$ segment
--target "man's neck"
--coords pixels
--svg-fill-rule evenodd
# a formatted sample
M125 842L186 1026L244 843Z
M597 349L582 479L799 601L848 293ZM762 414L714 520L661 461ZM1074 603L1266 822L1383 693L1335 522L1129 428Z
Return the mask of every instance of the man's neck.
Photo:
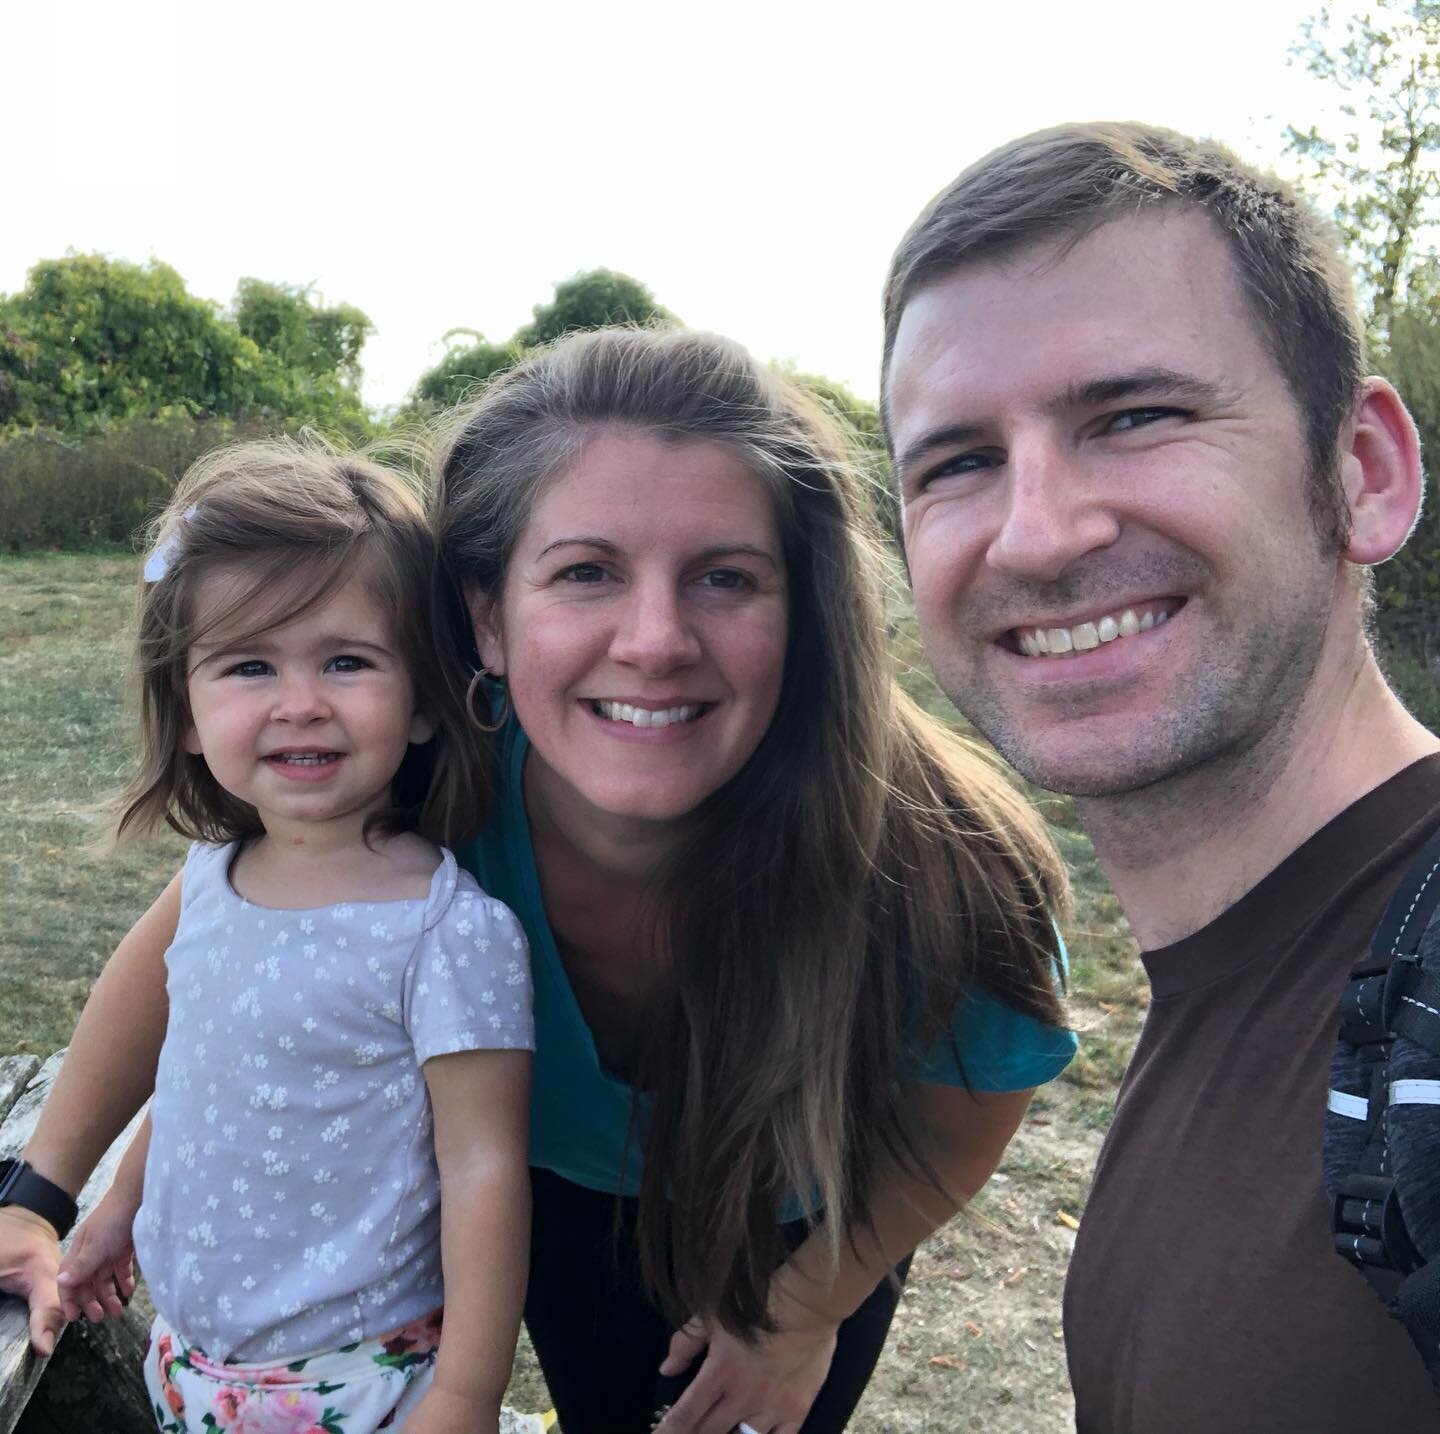
M1210 923L1340 812L1413 762L1440 749L1440 740L1413 719L1389 690L1370 652L1353 653L1350 662L1322 664L1292 725L1266 735L1247 750L1225 754L1185 774L1137 792L1079 801L1076 806L1141 947L1153 950L1194 933Z

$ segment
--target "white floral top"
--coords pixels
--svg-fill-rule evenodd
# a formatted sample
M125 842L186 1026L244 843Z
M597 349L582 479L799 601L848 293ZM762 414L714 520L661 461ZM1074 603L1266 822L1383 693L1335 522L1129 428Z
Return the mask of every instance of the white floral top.
M438 1190L428 1099L419 1066L435 1055L479 1048L534 1048L525 936L509 908L485 895L447 850L426 898L292 910L257 907L235 893L227 875L237 848L196 844L185 861L178 932L166 955L169 1016L152 1109L153 1134L134 1242L157 1309L189 1341L224 1362L284 1362L383 1334L432 1310L442 1300Z

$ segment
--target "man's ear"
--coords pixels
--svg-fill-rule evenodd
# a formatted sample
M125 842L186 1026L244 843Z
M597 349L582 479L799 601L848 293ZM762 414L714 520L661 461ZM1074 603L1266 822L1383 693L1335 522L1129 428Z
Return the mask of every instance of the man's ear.
M1423 484L1419 440L1415 425L1394 387L1381 378L1366 378L1347 428L1340 460L1340 477L1350 516L1350 533L1344 556L1353 563L1366 566L1383 562L1400 550L1419 517Z
M500 637L497 606L492 596L473 584L465 584L462 597L470 617L475 644L483 666L493 677L504 677L503 645Z

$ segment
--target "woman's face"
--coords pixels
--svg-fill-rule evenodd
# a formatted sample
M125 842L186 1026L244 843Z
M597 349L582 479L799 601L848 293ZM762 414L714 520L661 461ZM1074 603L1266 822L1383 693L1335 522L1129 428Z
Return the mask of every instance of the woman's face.
M703 440L666 441L643 433L611 429L589 437L575 463L544 484L512 557L497 606L474 594L470 603L479 651L487 668L505 677L516 712L533 745L531 779L552 805L583 814L663 824L684 817L733 776L757 748L774 714L781 688L788 629L787 578L774 506L762 483L729 447Z

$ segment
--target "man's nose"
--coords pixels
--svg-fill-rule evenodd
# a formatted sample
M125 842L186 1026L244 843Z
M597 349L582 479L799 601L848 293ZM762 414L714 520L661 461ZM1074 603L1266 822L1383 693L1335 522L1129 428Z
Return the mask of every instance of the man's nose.
M622 602L609 653L615 661L647 672L662 673L695 662L700 656L701 646L682 596L670 583L637 584Z
M306 672L293 672L281 676L272 711L272 720L294 723L301 723L323 720L332 714L320 675Z
M1072 562L1090 552L1110 546L1119 537L1120 523L1107 498L1102 477L1055 436L1045 435L1016 440L1010 448L1004 513L987 549L987 564L1010 577L1043 582L1056 581Z

